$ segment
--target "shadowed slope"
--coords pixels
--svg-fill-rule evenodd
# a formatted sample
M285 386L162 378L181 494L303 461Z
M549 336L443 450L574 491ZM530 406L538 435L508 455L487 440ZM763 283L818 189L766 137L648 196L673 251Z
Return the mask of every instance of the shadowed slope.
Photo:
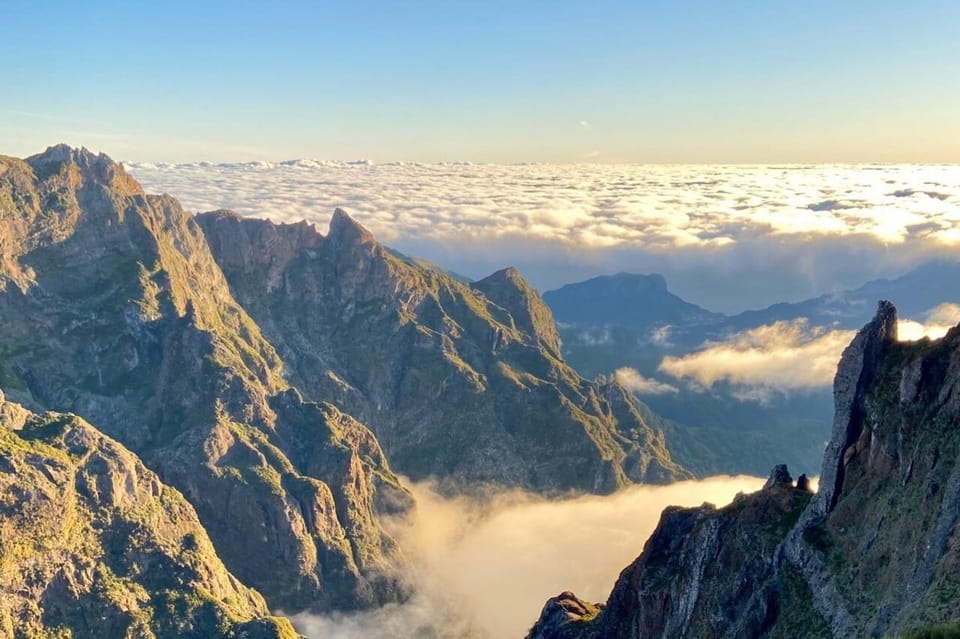
M196 216L235 295L276 346L298 383L310 396L328 398L372 427L397 469L415 479L433 476L459 487L486 482L548 491L581 490L608 493L630 482L664 482L687 476L668 456L661 433L645 424L629 396L613 383L601 385L583 380L561 357L553 317L536 292L511 268L470 285L390 253L342 210L335 211L326 237L305 224L279 225L222 211Z
M404 597L398 574L404 565L395 544L378 526L374 512L386 503L391 513L410 507L411 501L390 470L371 432L332 406L305 401L283 378L283 363L248 315L235 301L199 227L171 196L149 196L109 158L60 146L23 161L0 157L0 381L11 396L32 407L73 412L103 427L191 500L225 564L241 579L262 591L270 605L290 610L364 607Z

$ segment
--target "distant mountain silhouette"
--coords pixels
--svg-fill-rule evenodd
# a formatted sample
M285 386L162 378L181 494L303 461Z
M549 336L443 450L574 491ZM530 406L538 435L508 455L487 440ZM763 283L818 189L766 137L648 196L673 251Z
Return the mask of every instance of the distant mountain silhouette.
M922 265L895 279L880 279L871 281L856 289L825 295L795 303L779 303L760 310L748 311L731 317L725 325L736 330L743 330L781 320L788 320L805 317L814 325L828 325L837 324L842 328L857 328L869 319L878 299L888 299L895 303L902 316L914 319L921 318L926 311L944 302L960 301L960 263L938 260Z
M838 325L842 328L856 328L869 320L879 298L894 301L902 317L919 318L928 310L944 302L960 301L960 262L937 260L920 266L897 278L872 280L855 289L826 294L798 302L781 302L762 309L750 310L731 316L709 311L670 292L663 275L622 273L597 277L545 292L543 296L558 322L579 327L615 326L643 330L666 326L689 329L700 328L699 334L705 339L713 335L745 330L777 321L807 318L812 325Z
M544 294L543 298L551 308L557 320L563 323L582 325L614 325L632 328L644 329L659 324L709 324L722 320L724 316L686 301L669 291L664 277L659 274L644 274L620 273L615 275L606 275L567 285Z

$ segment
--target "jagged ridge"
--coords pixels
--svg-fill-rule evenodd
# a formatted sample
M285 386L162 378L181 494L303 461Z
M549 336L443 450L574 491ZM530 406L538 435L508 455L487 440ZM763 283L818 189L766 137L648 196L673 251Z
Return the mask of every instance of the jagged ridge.
M380 528L374 511L381 506L397 513L413 503L391 471L374 437L363 425L331 406L308 402L288 387L280 358L242 307L236 303L199 227L172 197L147 195L108 157L58 146L24 161L0 157L0 386L29 407L74 412L106 429L191 500L223 560L243 581L262 591L271 606L292 610L365 607L404 598L406 591L400 579L404 564L395 543Z
M529 636L533 639L615 637L866 637L897 636L913 628L959 619L956 603L960 590L960 547L956 542L960 520L960 374L960 326L938 341L896 342L896 311L889 302L880 302L876 317L858 334L841 358L834 386L836 410L833 435L825 453L819 493L805 505L794 503L785 509L770 498L784 481L772 481L761 493L739 498L727 509L668 509L639 559L621 575L606 607L595 614L571 612L574 608L589 609L568 592L549 602ZM741 530L724 538L715 530Z
M298 386L311 396L328 398L372 427L398 470L416 479L435 477L461 488L485 482L543 490L580 490L605 493L631 482L663 482L687 475L669 457L661 433L647 426L628 394L615 384L588 383L562 360L556 328L548 307L514 269L506 269L471 285L392 254L342 210L336 210L325 237L306 224L275 224L220 211L196 216L235 295L277 347Z

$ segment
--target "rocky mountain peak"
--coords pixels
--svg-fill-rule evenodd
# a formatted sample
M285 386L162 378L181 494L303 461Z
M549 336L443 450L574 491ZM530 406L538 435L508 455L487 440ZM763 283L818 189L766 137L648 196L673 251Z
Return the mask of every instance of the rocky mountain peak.
M793 479L786 465L785 464L781 464L774 467L768 479L764 485L763 489L767 490L777 486L784 487L793 487Z
M120 195L143 195L144 191L138 182L126 173L122 166L103 153L96 154L84 147L77 149L65 144L60 144L46 148L45 152L26 158L26 162L30 165L41 180L60 174L65 170L73 169L72 179L67 182L74 187L82 185L93 186L101 186Z
M832 436L825 452L819 491L808 516L822 516L834 507L844 479L844 451L859 437L864 425L862 409L865 390L874 379L885 351L897 338L897 310L891 302L884 300L878 303L877 311L872 321L862 328L843 352L834 381L834 395L835 413Z
M500 270L472 284L473 288L482 292L489 299L509 312L519 329L531 335L557 359L562 359L557 329L552 313L536 290L523 278L514 266Z
M271 405L287 387L280 357L232 295L203 228L171 196L129 195L122 188L123 169L104 156L57 147L28 161L8 161L9 175L0 175L0 202L13 202L10 214L0 214L0 237L12 238L12 249L0 262L0 277L16 278L17 289L0 287L0 375L10 397L26 396L39 407L75 413L103 428L189 498L221 557L241 580L263 591L272 606L288 609L370 606L400 598L399 558L393 540L380 529L372 509L396 483L368 432L360 425L304 402ZM302 248L323 243L323 237L307 224L274 225L220 212L206 218L221 227L223 241L216 245L221 257L236 256L246 273L257 272L265 256L299 255ZM325 431L330 437L309 439Z
M469 286L436 268L385 248L341 209L332 217L329 235L310 248L278 244L272 238L287 231L268 221L225 219L206 214L197 217L233 292L283 356L292 377L307 396L322 397L371 426L397 470L416 479L433 476L461 488L469 480L546 490L574 488L605 493L631 481L666 481L686 474L671 461L663 442L643 420L629 396L603 397L560 358L559 342L551 314L536 291L513 269L505 269Z
M342 208L336 208L331 219L327 239L337 245L351 245L374 244L377 242L372 233L356 221Z
M490 275L487 279L494 280L498 279L506 281L518 283L524 281L518 270L513 266L509 266Z
M835 382L836 417L833 435L825 453L818 495L811 495L809 480L801 474L794 489L786 466L776 466L762 491L738 496L726 508L667 508L639 558L622 573L605 606L594 616L576 613L578 603L567 593L549 601L528 639L593 639L597 637L785 637L811 639L825 637L951 636L956 632L959 550L956 540L960 525L960 432L956 429L960 408L960 328L935 341L896 342L896 308L882 300L873 319L859 332L842 356Z
M877 311L874 318L868 327L879 336L886 341L894 341L898 338L897 329L897 311L893 303L887 300L882 300L878 302Z
M113 162L106 154L96 154L84 147L76 149L66 144L62 143L49 147L44 151L26 159L32 165L40 165L52 162L65 162L78 164L89 165L100 161Z
M262 273L266 279L265 285L271 291L282 284L281 272L302 252L316 248L325 239L317 231L314 225L304 221L293 224L275 224L268 220L245 217L229 210L217 210L196 215L194 219L203 231L214 257L221 265L244 272L248 276L256 271Z

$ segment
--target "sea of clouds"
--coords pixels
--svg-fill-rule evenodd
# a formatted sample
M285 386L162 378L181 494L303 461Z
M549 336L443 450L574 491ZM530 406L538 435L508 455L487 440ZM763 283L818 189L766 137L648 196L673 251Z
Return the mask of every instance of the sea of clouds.
M960 238L960 165L792 165L788 166L634 165L589 165L381 164L298 160L286 162L157 164L129 162L124 165L151 192L169 192L194 211L224 208L281 222L312 221L323 231L335 207L342 207L389 245L475 279L507 265L515 265L542 291L598 274L623 271L664 273L673 291L714 311L733 312L858 286L870 278L896 276L931 257L955 255Z
M661 511L668 505L698 506L706 501L719 506L729 503L738 492L753 492L763 486L764 479L746 476L721 476L702 480L680 482L665 486L635 486L609 496L583 496L552 501L523 491L508 491L482 499L441 497L428 483L411 485L418 504L413 522L394 522L391 529L416 567L417 594L409 602L362 613L342 613L325 616L302 614L291 617L298 629L310 639L520 639L533 624L547 599L569 589L592 601L605 601L620 571L636 558L659 520Z

